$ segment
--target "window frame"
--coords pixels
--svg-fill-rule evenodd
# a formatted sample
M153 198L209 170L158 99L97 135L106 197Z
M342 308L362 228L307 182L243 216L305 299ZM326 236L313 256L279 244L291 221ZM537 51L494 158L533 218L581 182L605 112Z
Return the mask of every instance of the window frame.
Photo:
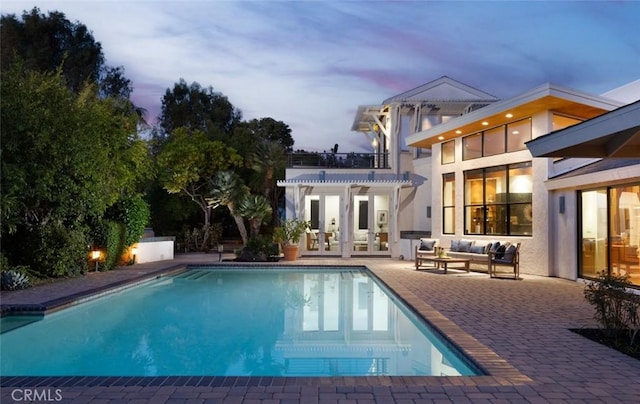
M464 223L463 234L468 235L523 236L533 237L533 218L532 214L533 202L533 182L532 161L511 164L494 166L464 171L464 213L463 217ZM511 191L514 170L520 170L525 169L529 177L530 193L524 192L515 193ZM519 224L519 217L528 219Z
M494 156L502 154L526 150L524 143L512 146L509 140L514 138L509 135L509 127L523 122L528 121L528 131L529 133L528 140L532 140L532 119L530 116L490 128L462 137L462 161L472 160L477 158ZM493 136L504 136L501 146L502 150L493 151L489 154L490 147L487 147L489 134ZM469 153L467 144L471 141L475 141L479 136L480 148L480 152Z
M455 191L456 187L455 182L455 173L446 173L442 174L442 234L455 234ZM445 196L450 188L451 195L448 197ZM452 201L449 205L444 202L448 200ZM450 217L451 223L447 222ZM449 212L449 215L446 213Z

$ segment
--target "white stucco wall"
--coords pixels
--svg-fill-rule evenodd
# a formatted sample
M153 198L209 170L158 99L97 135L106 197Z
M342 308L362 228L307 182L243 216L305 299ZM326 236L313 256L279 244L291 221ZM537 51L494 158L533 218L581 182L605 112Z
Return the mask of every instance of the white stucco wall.
M476 240L476 243L487 243L492 240L501 240L521 243L520 267L522 273L548 276L551 268L550 246L551 222L548 214L549 204L549 194L544 182L548 179L549 158L534 159L528 150L521 151L463 161L462 156L462 138L456 138L455 143L455 163L444 165L440 164L441 144L433 145L432 154L433 163L431 176L433 220L431 224L433 237L438 238L443 246L450 245L451 240L464 238ZM490 235L484 236L464 234L464 172L469 170L523 162L532 161L533 182L532 187L533 209L532 236L512 236ZM442 207L441 193L442 185L442 174L455 172L455 235L442 235L442 221L441 217ZM551 123L549 112L542 112L532 117L532 138L548 133Z
M136 263L140 264L144 263L161 261L174 259L174 237L152 237L150 238L144 238L139 241L136 246L137 250L137 254L135 260Z
M578 265L577 258L577 205L576 192L562 191L550 191L550 222L552 226L550 237L551 244L550 249L552 253L549 268L549 275L572 280L577 279L577 269ZM561 212L561 198L564 198L564 212Z

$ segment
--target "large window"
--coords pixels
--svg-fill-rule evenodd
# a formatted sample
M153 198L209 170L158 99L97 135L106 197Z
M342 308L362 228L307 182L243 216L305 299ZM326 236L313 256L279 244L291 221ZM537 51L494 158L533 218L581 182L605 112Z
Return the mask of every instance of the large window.
M443 193L442 197L443 215L442 214L443 222L443 234L455 234L455 173L448 173L443 175Z
M455 140L445 142L441 144L441 164L449 164L455 162Z
M581 237L579 259L579 273L582 278L595 278L601 270L618 275L628 275L632 284L640 286L640 184L632 184L623 186L584 191L579 194L580 208L580 231Z
M465 192L464 198L465 202L465 234L508 235L532 235L532 173L531 162L523 163L472 170L464 172Z
M504 153L518 151L526 149L525 142L531 139L531 117L518 121L486 130L463 138L463 160L475 159L480 157L496 155Z

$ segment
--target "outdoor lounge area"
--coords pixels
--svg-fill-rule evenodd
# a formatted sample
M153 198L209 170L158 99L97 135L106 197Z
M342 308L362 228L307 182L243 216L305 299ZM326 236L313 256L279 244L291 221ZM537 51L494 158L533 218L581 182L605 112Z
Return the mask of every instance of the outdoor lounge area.
M440 239L421 238L419 244L415 246L415 269L418 270L424 266L438 269L442 266L446 274L448 264L463 264L465 270L469 273L472 263L475 271L487 272L492 277L510 277L514 279L519 279L520 248L521 244L517 242L501 241L460 240L452 240L449 247L440 246Z

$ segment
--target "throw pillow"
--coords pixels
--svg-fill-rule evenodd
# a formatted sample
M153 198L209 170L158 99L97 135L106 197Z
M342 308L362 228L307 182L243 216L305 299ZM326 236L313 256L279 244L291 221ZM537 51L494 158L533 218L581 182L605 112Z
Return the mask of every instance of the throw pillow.
M475 246L477 245L473 245L472 247L471 245L469 252L471 253L480 254L484 254L485 252L486 247L481 245Z
M421 243L419 249L419 250L428 251L433 251L435 246L436 240L428 239L421 239Z
M451 240L450 251L455 252L459 251L459 248L460 240Z
M506 250L504 255L503 260L509 262L513 262L514 257L517 249L515 245L510 245Z
M464 240L460 240L459 244L458 249L457 251L462 252L470 252L470 249L473 243L473 241L471 240L466 240L462 239Z
M503 259L506 249L506 245L501 245L497 248L495 258L498 259Z
M497 241L493 243L492 244L489 251L496 253L501 244L499 241Z

